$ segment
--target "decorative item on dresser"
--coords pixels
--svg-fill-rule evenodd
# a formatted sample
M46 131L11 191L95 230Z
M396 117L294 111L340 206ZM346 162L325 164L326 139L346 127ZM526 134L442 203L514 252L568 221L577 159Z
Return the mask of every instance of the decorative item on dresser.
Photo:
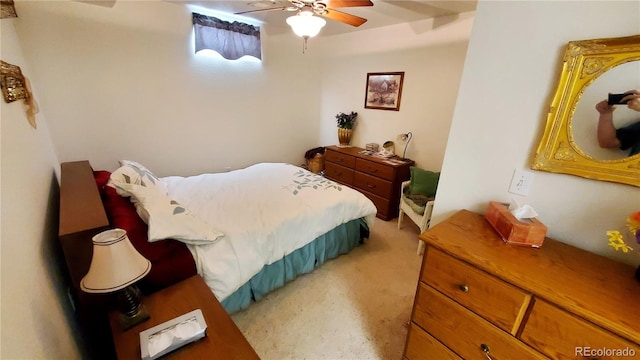
M609 238L609 246L613 247L617 251L621 251L625 253L635 253L635 255L640 255L640 249L637 245L635 250L625 242L624 235L618 230L608 230L606 233ZM640 243L640 211L636 211L627 217L626 222L626 226L628 231L639 245ZM640 264L635 271L635 278L640 282Z
M401 183L409 179L410 175L410 167L415 163L411 161L394 161L363 154L364 149L357 147L342 148L337 146L328 146L325 153L325 177L356 189L373 201L377 209L377 217L387 221L398 216Z
M504 242L482 215L462 210L419 236L427 243L404 354L405 359L518 359L635 358L640 355L640 312L636 311L637 301L640 297L640 284L634 280L632 267L549 238L545 239L544 246L538 249L512 246Z
M352 111L351 114L339 113L335 116L338 129L338 134L339 146L344 147L348 147L350 143L353 131L353 127L355 126L358 113Z
M410 141L411 141L412 137L412 132L406 132L408 133L401 134L400 133L399 138L405 143L403 153L402 159L404 160L408 159L406 157L406 151Z

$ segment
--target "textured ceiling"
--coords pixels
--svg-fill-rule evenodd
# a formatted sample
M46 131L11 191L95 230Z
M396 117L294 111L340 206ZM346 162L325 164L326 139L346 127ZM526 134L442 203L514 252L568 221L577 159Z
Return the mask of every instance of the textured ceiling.
M327 24L322 30L320 36L332 35L368 29L444 16L454 15L463 12L475 10L476 1L449 0L445 1L405 1L383 0L372 0L375 6L367 7L341 8L337 10L368 19L369 20L358 28L328 19ZM232 14L238 12L254 10L262 8L275 8L288 6L289 2L285 0L245 0L228 1L206 0L164 0L173 3L197 6L208 9ZM269 33L282 33L290 30L285 21L288 16L293 16L295 12L276 10L278 11L265 11L243 15L268 25Z

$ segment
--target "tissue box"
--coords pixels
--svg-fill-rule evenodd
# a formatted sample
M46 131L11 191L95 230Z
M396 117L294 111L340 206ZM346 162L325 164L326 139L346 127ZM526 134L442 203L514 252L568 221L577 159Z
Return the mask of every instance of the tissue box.
M204 319L201 309L197 309L190 312L155 326L139 333L140 338L141 360L153 360L158 358L181 347L198 340L206 336L207 325Z
M517 245L534 247L538 247L542 246L547 231L547 227L535 218L519 220L514 217L508 209L508 204L496 202L490 202L485 215L485 218L507 243Z

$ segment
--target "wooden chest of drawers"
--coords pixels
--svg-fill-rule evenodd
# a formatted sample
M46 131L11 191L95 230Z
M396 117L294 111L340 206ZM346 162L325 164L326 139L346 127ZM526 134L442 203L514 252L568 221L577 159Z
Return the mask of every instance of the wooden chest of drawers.
M377 217L387 221L398 216L401 182L410 179L410 168L415 162L407 161L400 164L394 164L379 158L361 154L364 149L356 147L348 147L342 148L335 146L328 146L325 153L325 177L356 189L373 201L377 209Z
M494 359L611 359L621 358L640 359L640 283L634 279L634 268L548 238L540 249L518 247L505 244L482 215L463 210L419 236L427 243L404 354L405 359L488 359L487 355Z

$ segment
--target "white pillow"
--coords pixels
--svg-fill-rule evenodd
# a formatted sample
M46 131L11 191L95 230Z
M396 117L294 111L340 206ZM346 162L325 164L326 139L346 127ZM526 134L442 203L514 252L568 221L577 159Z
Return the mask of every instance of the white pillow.
M110 178L114 183L133 184L139 185L156 189L160 193L164 195L168 194L167 186L147 168L141 164L134 161L126 160L119 160L121 167L116 170L112 173Z
M148 241L153 242L165 239L174 239L189 244L197 245L212 243L224 235L223 233L201 219L187 209L165 195L158 192L155 188L136 184L116 182L111 179L108 184L115 188L119 195L130 198L140 216L148 225Z

